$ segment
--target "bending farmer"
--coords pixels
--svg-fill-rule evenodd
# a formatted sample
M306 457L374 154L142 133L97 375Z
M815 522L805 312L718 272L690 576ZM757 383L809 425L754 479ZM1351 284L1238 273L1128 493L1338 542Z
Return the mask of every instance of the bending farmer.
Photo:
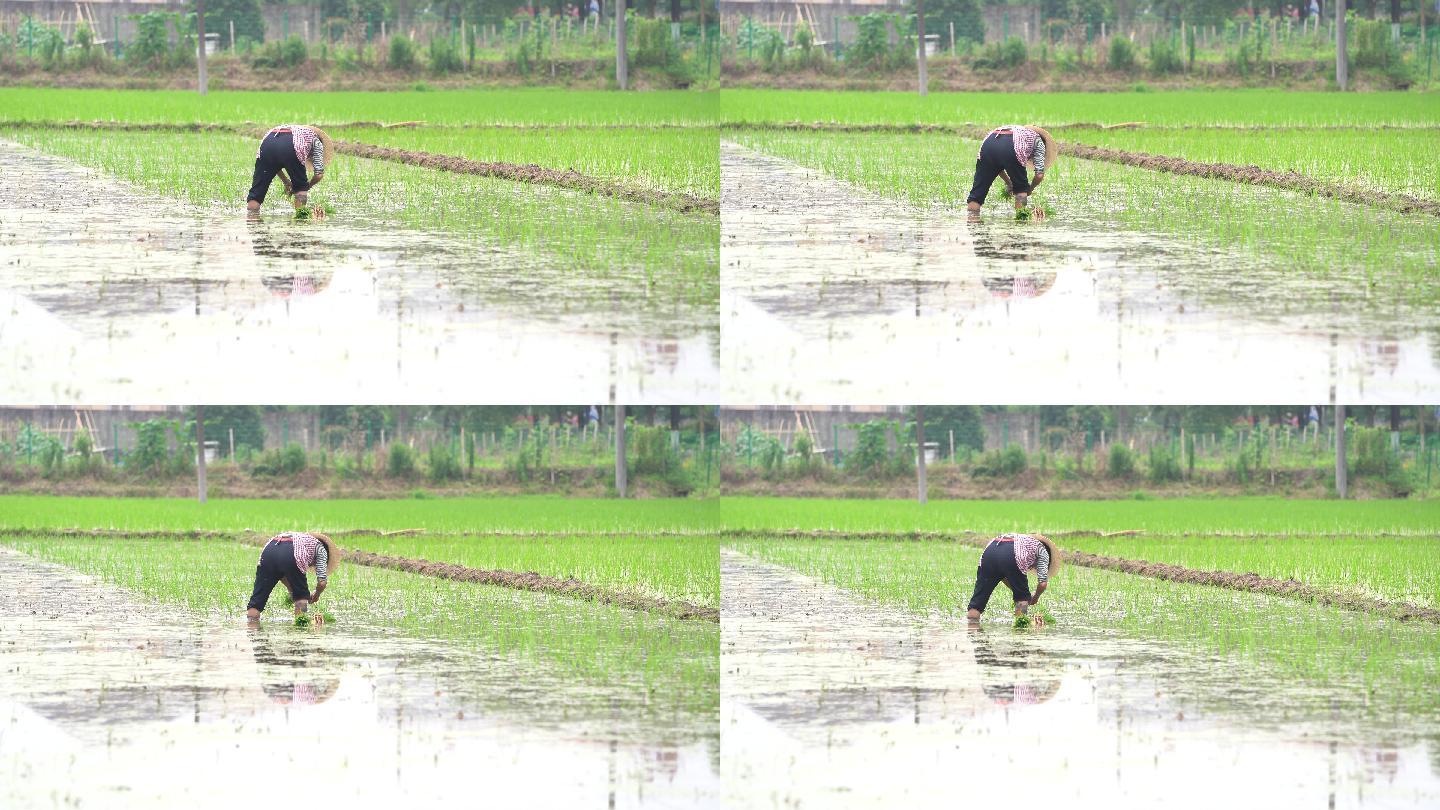
M334 153L330 137L317 127L302 125L283 125L270 130L261 140L257 153L251 187L247 196L248 211L258 211L266 196L272 181L278 172L288 197L293 195L295 208L300 209L306 205L309 190L323 181L327 160L333 160ZM314 173L307 180L307 169Z
M1046 590L1050 571L1059 565L1059 553L1053 542L1041 535L1019 534L1005 534L993 539L984 550L978 567L975 588L968 605L968 619L978 621L996 585L1003 580L1013 593L1016 616L1024 616L1029 606L1037 603L1042 593ZM1027 576L1028 571L1036 572L1037 586L1032 597Z
M971 190L967 198L967 208L977 213L983 205L990 189L997 176L1003 180L1008 191L1014 195L1016 210L1026 208L1029 194L1043 182L1047 166L1053 164L1057 152L1052 138L1044 129L1034 126L1006 125L991 131L982 142L977 157L974 177ZM1034 176L1033 183L1027 178L1026 164L1033 166Z
M326 588L329 568L338 561L338 550L328 536L319 533L285 532L270 539L262 550L257 567L253 590L247 608L247 617L253 620L259 618L275 586L283 579L293 600L296 616L307 613L309 605L318 600ZM306 572L310 568L316 572L317 584L314 594L309 593Z

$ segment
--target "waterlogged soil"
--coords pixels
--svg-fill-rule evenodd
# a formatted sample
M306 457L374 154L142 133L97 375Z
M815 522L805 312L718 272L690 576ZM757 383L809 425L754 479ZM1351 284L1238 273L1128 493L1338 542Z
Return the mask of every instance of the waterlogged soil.
M727 803L739 807L954 807L957 795L974 804L997 806L1020 798L1039 806L1294 807L1429 807L1440 801L1440 728L1433 717L1371 718L1363 693L1309 689L1277 677L1070 621L1045 628L1014 629L1002 613L973 628L963 620L921 616L871 604L808 577L728 551L722 553L722 774Z
M449 234L395 228L393 223L344 215L309 224L274 215L248 221L241 212L209 212L178 205L21 146L0 142L0 268L0 369L0 399L112 402L190 401L199 390L212 402L242 403L273 399L276 390L297 404L370 400L375 390L390 390L399 402L468 402L475 386L456 385L455 369L472 368L496 389L524 390L526 399L539 401L612 400L696 403L714 401L718 387L718 330L712 304L656 300L651 283L641 278L580 277L539 255Z
M958 210L910 208L791 162L722 142L722 365L728 397L740 401L903 401L932 399L995 402L1048 402L1046 392L1086 391L1099 403L1171 400L1216 405L1237 389L1256 401L1419 401L1440 385L1440 317L1432 307L1400 307L1378 296L1359 273L1351 283L1291 272L1258 256L1110 226L1082 211L1062 212L1042 224L1014 222L997 198L978 222ZM1225 384L1220 386L1194 368L1224 368Z
M10 551L0 554L0 733L0 804L9 807L188 807L220 803L235 807L273 804L276 796L324 796L354 806L441 806L468 794L515 807L718 807L717 741L712 730L668 728L645 721L644 698L620 683L594 693L533 666L461 651L449 644L350 624L298 629L282 618L249 627L242 621L161 609L116 588Z

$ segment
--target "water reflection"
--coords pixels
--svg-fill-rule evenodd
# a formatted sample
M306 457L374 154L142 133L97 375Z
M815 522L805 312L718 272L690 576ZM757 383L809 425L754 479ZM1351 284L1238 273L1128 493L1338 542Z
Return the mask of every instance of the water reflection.
M722 323L726 338L721 360L730 397L744 401L844 401L973 400L981 379L986 402L1064 402L1078 390L1107 402L1152 401L1220 402L1240 388L1267 400L1425 401L1440 385L1440 310L1402 285L1374 286L1366 273L1297 273L1277 261L1201 246L1180 235L1152 235L1111 226L1087 231L1083 215L1037 225L1014 222L999 209L973 222L958 212L910 209L785 161L731 144L722 145ZM1224 384L1192 370L1196 368L1223 368Z
M313 794L320 774L326 798L368 807L381 804L436 806L479 797L506 807L710 807L719 804L714 729L652 724L645 714L606 710L604 695L582 686L578 694L540 665L474 654L451 642L360 628L296 628L288 620L263 621L251 628L235 616L204 618L161 608L119 589L0 548L0 747L0 806L190 807L198 803L238 806L294 791ZM612 686L623 706L633 684Z
M1258 806L1427 807L1440 800L1440 772L1433 768L1437 737L1396 734L1396 724L1424 725L1419 718L1366 718L1352 707L1315 711L1312 687L1270 679L1233 663L1198 658L1162 645L1070 628L1016 631L1000 620L975 628L960 620L918 616L861 600L809 578L726 550L722 555L722 727L726 753L721 767L728 802L743 807L953 807L961 797L966 804L1013 801L1018 789L1032 802L1064 802L1076 806L1254 807ZM1288 718L1270 710L1285 704L1295 709Z
M198 389L215 401L249 402L280 386L297 402L366 401L379 386L404 392L415 401L444 403L474 400L474 387L456 384L456 369L468 369L491 385L535 401L610 400L674 404L715 402L718 392L719 335L715 304L657 292L654 280L636 274L579 273L544 256L480 238L394 228L392 224L334 219L303 224L275 214L247 220L240 212L195 212L142 194L72 164L0 141L0 268L0 363L15 371L0 381L0 397L16 401L58 398L111 402L188 401ZM26 190L58 182L65 193L36 196ZM276 363L289 356L304 362Z

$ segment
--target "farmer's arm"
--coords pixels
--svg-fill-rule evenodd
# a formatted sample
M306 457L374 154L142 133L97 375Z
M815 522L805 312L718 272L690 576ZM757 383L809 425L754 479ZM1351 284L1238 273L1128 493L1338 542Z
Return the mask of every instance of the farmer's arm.
M1002 169L999 173L999 176L1002 180L1008 193L1013 194L1013 183L1006 171Z
M1036 604L1048 586L1048 578L1051 561L1049 551L1043 544L1038 547L1035 564L1037 584L1030 604Z
M1043 181L1045 175L1044 170L1037 170L1033 178L1031 185L1031 191L1033 192Z
M293 195L294 192L292 183L285 169L282 168L277 171L277 175L284 187L286 196Z
M317 578L316 590L311 597L312 602L317 601L327 586L328 572L328 548L322 543L317 546L314 564Z
M320 171L315 173L310 183L310 188L312 189L323 181L324 174L323 170Z
M1046 589L1048 585L1048 581L1042 580L1038 582L1033 594L1030 604L1038 603L1039 599Z

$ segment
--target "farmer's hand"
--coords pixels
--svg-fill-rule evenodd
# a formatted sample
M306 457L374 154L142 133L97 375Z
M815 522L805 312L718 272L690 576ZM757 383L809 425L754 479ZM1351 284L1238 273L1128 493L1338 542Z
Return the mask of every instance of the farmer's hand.
M1036 173L1031 186L1033 192L1033 189L1038 187L1043 181L1045 176L1043 171Z
M324 175L323 170L322 172L316 173L310 183L311 188L318 185L323 181Z

